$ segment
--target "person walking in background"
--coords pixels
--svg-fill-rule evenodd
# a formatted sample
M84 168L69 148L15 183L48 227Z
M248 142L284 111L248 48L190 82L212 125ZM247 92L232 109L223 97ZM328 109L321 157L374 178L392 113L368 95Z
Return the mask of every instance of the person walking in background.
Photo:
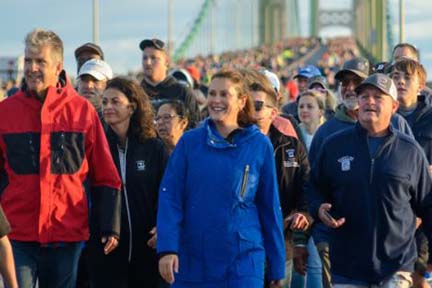
M196 98L191 88L185 86L176 81L175 78L167 74L169 63L169 57L167 52L165 43L158 39L146 39L141 41L139 46L142 51L142 64L144 75L141 85L144 90L151 99L155 112L164 100L171 99L176 99L183 101L190 114L191 123L190 124L193 128L200 120L200 113Z
M63 67L63 43L59 36L50 30L35 29L26 36L25 43L24 69L25 85L18 93L0 103L0 114L4 121L0 121L0 184L1 204L12 228L10 235L13 250L19 287L35 287L38 280L40 287L75 287L78 263L82 242L89 238L89 218L88 197L91 197L92 214L96 219L95 225L100 233L94 235L106 255L117 247L120 231L120 188L121 182L112 159L102 126L95 110L89 102L77 94L70 84ZM91 193L87 194L85 189L91 187Z
M315 133L321 125L325 120L324 116L325 112L325 104L322 95L315 91L311 90L307 90L298 96L298 113L301 123L299 124L301 131L301 136L306 147L308 151L309 151L312 140Z
M285 248L286 252L285 275L283 282L283 287L291 287L291 277L293 268L292 253L292 235L294 230L305 230L310 227L312 219L309 214L305 200L303 188L309 174L309 165L305 149L301 142L294 136L287 135L283 129L278 130L278 126L273 125L273 121L278 117L277 98L276 92L266 76L254 70L249 70L249 81L248 85L254 100L255 108L255 118L258 126L263 134L268 136L274 148L274 154L278 183L280 203L284 222ZM303 245L307 244L306 240Z
M188 118L189 116L187 111L183 102L176 100L167 100L160 106L157 112L155 119L156 127L158 135L164 142L166 146L168 153L171 154L178 142L180 138L188 127L189 122Z
M77 73L78 75L81 68L84 64L86 62L93 59L98 60L105 60L103 51L99 45L92 43L89 42L82 45L75 50L74 54L77 66Z
M236 70L222 70L213 76L209 89L208 104L210 117L205 120L202 127L187 132L183 135L170 158L160 189L157 225L158 235L157 250L160 257L159 270L163 278L175 287L264 287L264 264L267 258L268 277L273 287L281 287L281 280L284 276L285 253L281 212L273 152L273 148L269 140L254 125L254 114L253 101L248 92L243 76Z
M111 68L104 60L91 59L84 63L80 70L78 74L77 89L78 93L82 96L89 100L95 108L99 115L102 119L101 103L102 105L102 94L106 87L107 81L113 77L113 73Z

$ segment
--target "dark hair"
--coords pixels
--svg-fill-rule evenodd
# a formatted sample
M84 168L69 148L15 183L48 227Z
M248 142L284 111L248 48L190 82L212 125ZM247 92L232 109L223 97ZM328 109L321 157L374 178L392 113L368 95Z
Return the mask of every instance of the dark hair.
M420 57L418 49L412 44L408 43L399 43L395 46L394 47L392 52L392 56L393 56L397 48L407 48L415 55L416 59L413 59L419 61Z
M237 119L238 125L241 127L245 127L248 125L257 123L254 117L255 110L254 106L254 102L250 94L244 78L242 74L238 70L230 69L226 69L224 68L212 76L212 80L219 78L224 78L230 81L234 84L235 88L238 93L238 98L244 97L246 98L245 105L243 109L239 113Z
M165 100L159 105L158 110L159 112L160 107L164 105L169 105L169 107L173 109L180 118L185 119L188 121L187 129L191 128L190 126L192 122L190 118L190 114L183 101L174 99L167 99L169 100Z
M152 106L148 96L140 86L135 81L121 77L115 77L107 82L106 89L115 89L123 93L131 103L136 103L136 108L131 117L128 131L128 135L136 136L142 142L149 138L155 138L157 134L154 125L154 114Z

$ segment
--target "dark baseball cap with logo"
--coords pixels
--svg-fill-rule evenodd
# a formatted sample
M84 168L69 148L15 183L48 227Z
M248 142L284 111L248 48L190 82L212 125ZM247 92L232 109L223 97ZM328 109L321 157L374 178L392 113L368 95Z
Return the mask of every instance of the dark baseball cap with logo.
M368 86L372 86L378 89L385 94L389 95L391 97L395 100L397 100L397 89L392 79L385 74L379 73L375 73L370 76L363 81L360 85L355 88L355 92L359 95L364 88Z
M86 43L76 49L74 53L76 59L77 58L78 58L81 53L85 51L87 51L91 52L100 56L103 61L104 59L104 54L101 48L101 47L96 44L92 43L88 42L90 43Z
M323 76L315 76L313 77L308 79L308 88L310 89L313 85L317 84L321 85L323 89L328 89L328 86L326 78Z
M166 46L164 42L162 40L155 38L151 39L145 39L140 42L139 46L141 50L143 50L148 47L150 47L154 48L158 50L164 51L166 50Z
M334 78L340 82L342 78L345 73L349 72L353 73L363 79L367 78L369 74L370 69L370 65L368 60L365 58L361 57L357 57L347 61L344 63L343 68L336 73Z

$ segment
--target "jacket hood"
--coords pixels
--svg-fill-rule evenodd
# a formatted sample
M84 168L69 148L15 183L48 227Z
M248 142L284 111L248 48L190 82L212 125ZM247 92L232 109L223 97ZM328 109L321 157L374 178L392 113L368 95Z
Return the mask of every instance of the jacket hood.
M240 128L234 131L229 135L231 135L230 140L223 138L217 130L216 126L213 121L209 118L204 120L203 127L206 132L206 141L207 145L217 148L222 149L231 147L235 147L244 143L251 141L253 141L253 137L260 133L259 129L254 125L249 125L245 127Z
M336 108L335 115L334 117L339 120L345 122L351 123L355 123L358 121L352 118L348 116L347 112L347 108L343 104L339 104Z
M277 116L273 121L272 124L280 133L284 135L293 137L298 139L298 136L291 121L281 116Z

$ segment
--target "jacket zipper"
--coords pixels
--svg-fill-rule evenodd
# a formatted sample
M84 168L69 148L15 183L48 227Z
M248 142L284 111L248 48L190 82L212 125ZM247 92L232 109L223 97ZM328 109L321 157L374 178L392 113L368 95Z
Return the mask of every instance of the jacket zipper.
M246 194L246 188L248 179L249 169L249 165L246 165L244 169L244 172L242 181L240 197L241 197L243 200Z
M371 164L369 184L372 184L373 175L374 171L374 168L375 158L371 158Z
M126 141L126 147L124 152L123 157L124 158L120 157L120 163L122 178L124 195L125 197L125 202L128 221L129 231L129 243L128 260L129 264L131 262L132 250L132 229L130 211L128 200L128 197L126 185L126 172L127 160L126 162L127 157L128 143L128 138Z

